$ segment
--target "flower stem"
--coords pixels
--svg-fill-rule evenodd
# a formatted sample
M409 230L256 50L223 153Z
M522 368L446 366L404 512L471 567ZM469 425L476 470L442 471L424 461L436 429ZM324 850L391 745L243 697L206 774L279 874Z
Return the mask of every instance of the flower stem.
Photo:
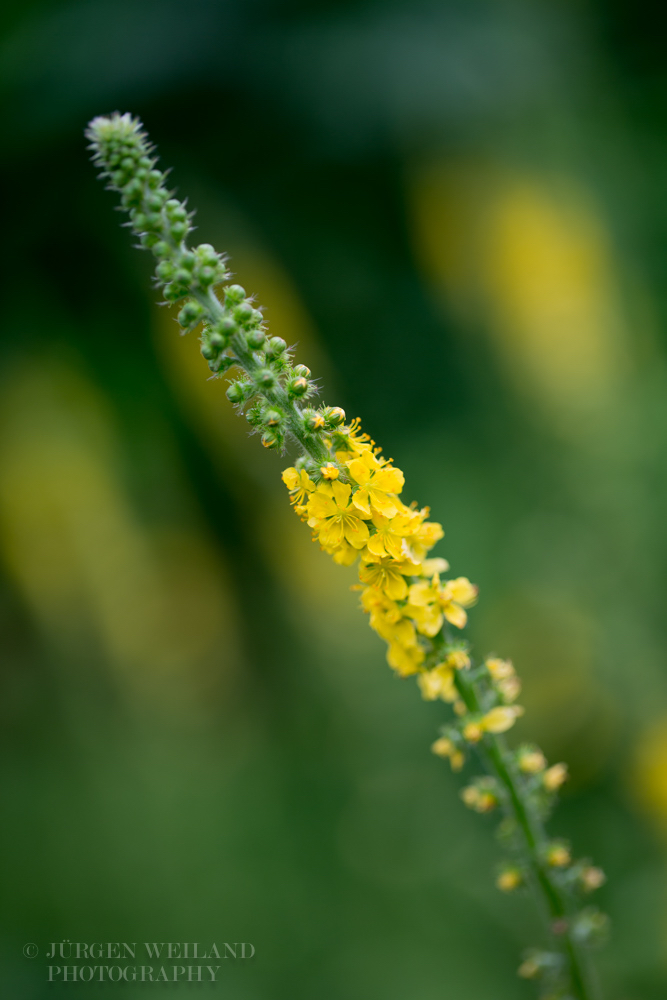
M590 972L572 934L569 917L571 908L566 894L556 882L544 858L544 849L548 841L542 822L525 798L512 761L501 738L487 733L479 749L486 767L506 790L508 812L514 820L521 833L525 857L533 877L533 884L545 904L550 926L551 935L566 959L572 992L576 1000L593 1000ZM470 712L478 713L481 709L474 683L465 676L465 671L457 671L455 682L461 698Z

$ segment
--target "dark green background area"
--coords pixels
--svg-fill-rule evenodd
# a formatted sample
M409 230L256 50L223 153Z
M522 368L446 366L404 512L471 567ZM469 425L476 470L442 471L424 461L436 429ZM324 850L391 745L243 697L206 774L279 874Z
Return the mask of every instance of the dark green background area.
M260 296L270 324L323 379L323 398L354 415L406 473L405 498L429 505L447 533L437 552L481 587L469 634L475 653L512 656L525 683L519 738L540 741L552 762L567 758L572 773L552 828L609 873L599 901L612 917L612 943L599 960L606 1000L660 1000L667 990L667 613L667 295L667 61L663 12L649 3L597 2L150 0L6 3L0 16L0 163L3 206L2 398L0 404L0 554L2 558L2 830L1 993L16 998L212 991L205 986L47 984L48 942L252 942L253 960L224 960L215 992L232 1000L508 1000L536 994L514 975L522 949L542 942L541 918L528 897L505 898L492 886L499 857L491 818L472 816L458 800L459 780L427 750L450 708L421 702L413 682L394 679L350 589L355 574L330 565L289 512L277 459L246 434L196 350L155 302L148 256L137 252L87 158L82 130L93 115L128 110L142 118L177 189L197 211L198 237L229 253L239 281ZM39 958L23 958L24 943L38 943Z

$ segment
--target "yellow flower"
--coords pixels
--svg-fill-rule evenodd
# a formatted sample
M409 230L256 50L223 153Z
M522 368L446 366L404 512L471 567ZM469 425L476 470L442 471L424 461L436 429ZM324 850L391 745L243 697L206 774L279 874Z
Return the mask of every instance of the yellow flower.
M391 518L373 511L372 522L376 529L375 534L371 535L367 544L368 555L378 559L388 556L398 561L405 560L410 554L405 540L408 535L412 534L415 526L415 519L419 517L419 513L406 509L408 513L400 513Z
M480 723L484 731L494 734L504 733L513 726L517 718L524 714L524 709L520 706L499 706L492 709L483 716Z
M415 628L412 622L402 617L401 608L381 590L369 585L361 594L362 607L370 614L370 625L388 644L387 658L389 665L403 676L416 673L425 657L425 652L419 645Z
M466 577L460 577L453 580L447 581L440 591L439 598L445 618L452 624L459 628L463 628L468 620L464 609L473 605L477 601L478 588L470 583Z
M445 535L441 523L424 521L410 539L410 546L412 557L419 562L423 561L428 552ZM423 511L424 517L428 516L429 509L425 507ZM446 571L448 564L442 571Z
M336 456L339 461L344 463L368 451L373 453L374 443L367 434L360 432L360 422L359 418L354 418L348 426L337 428L336 433L338 448L336 452Z
M388 642L393 641L394 635L393 629L402 618L401 608L382 592L374 587L368 587L362 592L361 599L362 606L370 615L370 626Z
M416 622L418 630L426 636L433 637L441 630L443 618L439 600L439 582L436 575L431 582L422 579L409 587L408 602L405 608L405 614Z
M448 582L442 587L436 573L431 582L422 579L410 587L408 603L404 613L415 620L419 631L428 636L435 636L441 629L444 617L458 628L462 628L468 619L463 608L475 603L477 590L467 579L462 577Z
M310 495L307 507L309 517L307 523L317 531L320 544L326 549L336 549L345 541L355 549L363 548L370 534L364 519L365 515L349 503L351 490L351 485L334 482L322 484Z
M414 572L414 566L410 563L400 563L387 557L376 562L361 564L359 572L359 577L361 581L382 591L393 600L403 600L408 595L408 585L405 579L405 574L409 575Z
M451 703L457 699L457 693L454 682L454 669L445 662L438 665L431 670L421 673L417 680L423 699L432 701L439 699Z
M400 504L395 495L401 492L404 484L404 476L401 470L391 467L383 466L370 450L364 452L359 458L355 458L347 463L349 474L359 486L353 495L352 501L357 508L370 516L372 510L389 518L395 517L399 512Z
M387 654L387 660L390 666L402 676L409 676L417 672L425 657L425 652L418 644L415 630L411 623L404 619L395 627L394 640L390 642Z
M290 501L294 507L296 512L303 518L306 512L305 504L309 496L316 488L315 484L308 476L305 470L297 470L294 466L284 470L282 474L282 479L290 492Z

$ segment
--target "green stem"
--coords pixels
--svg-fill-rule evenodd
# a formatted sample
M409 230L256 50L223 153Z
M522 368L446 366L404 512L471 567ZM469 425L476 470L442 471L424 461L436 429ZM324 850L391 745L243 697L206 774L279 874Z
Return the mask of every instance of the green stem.
M511 813L521 832L526 854L535 884L542 893L550 920L552 933L560 942L567 961L572 990L577 1000L592 1000L588 976L583 957L572 936L569 919L570 908L565 894L555 881L544 859L544 850L548 839L540 820L524 799L522 788L514 773L514 765L510 762L502 741L495 736L486 735L481 748L487 766L506 790ZM468 710L476 714L482 711L473 683L466 678L464 671L456 671L456 687Z

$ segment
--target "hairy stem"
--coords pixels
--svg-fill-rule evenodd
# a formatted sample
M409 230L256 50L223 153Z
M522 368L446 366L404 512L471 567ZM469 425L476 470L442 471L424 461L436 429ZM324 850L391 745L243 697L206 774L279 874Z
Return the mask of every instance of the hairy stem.
M502 738L487 733L480 749L480 754L488 770L500 783L507 793L508 811L520 830L523 843L523 851L533 877L533 884L542 901L548 915L551 933L566 957L573 992L577 1000L593 1000L590 984L591 977L579 948L573 938L569 921L570 907L567 897L555 880L544 858L544 849L548 841L542 822L524 796L522 788L514 772L514 764L507 752ZM474 683L466 677L464 671L457 671L455 683L459 693L469 711L476 713L481 710Z

